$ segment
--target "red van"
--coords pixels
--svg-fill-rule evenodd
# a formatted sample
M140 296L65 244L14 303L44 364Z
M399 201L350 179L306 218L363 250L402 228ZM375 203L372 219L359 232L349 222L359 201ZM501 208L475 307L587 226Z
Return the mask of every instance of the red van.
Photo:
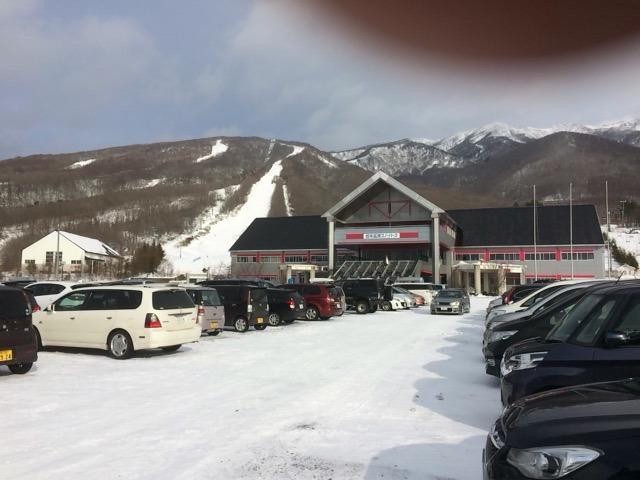
M339 289L333 285L317 284L286 284L280 288L295 290L302 295L306 303L306 308L305 317L309 320L314 320L319 319L326 320L333 316L337 316L342 315L343 311Z
M0 286L0 365L7 365L11 372L15 374L26 374L37 359L37 352L38 344L35 331L32 327L32 310L27 293L19 289Z

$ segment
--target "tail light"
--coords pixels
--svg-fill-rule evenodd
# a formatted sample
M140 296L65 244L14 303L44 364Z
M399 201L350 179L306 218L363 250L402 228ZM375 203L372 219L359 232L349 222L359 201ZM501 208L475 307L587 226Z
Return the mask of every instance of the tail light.
M288 301L289 308L291 309L295 309L295 302L293 298L290 298Z
M199 305L197 309L197 312L196 323L201 324L203 324L204 320L205 310L204 306L200 305Z
M144 327L147 328L161 328L161 323L159 319L155 313L148 313L145 318L145 323Z
M40 311L41 311L41 307L36 303L32 308L32 313L34 313Z

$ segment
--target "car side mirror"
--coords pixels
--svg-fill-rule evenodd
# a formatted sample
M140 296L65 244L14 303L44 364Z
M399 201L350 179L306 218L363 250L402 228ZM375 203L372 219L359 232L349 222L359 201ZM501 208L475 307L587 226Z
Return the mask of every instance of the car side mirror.
M615 331L610 331L606 333L604 341L605 346L612 348L620 346L629 344L631 339L630 339L629 335L623 332Z

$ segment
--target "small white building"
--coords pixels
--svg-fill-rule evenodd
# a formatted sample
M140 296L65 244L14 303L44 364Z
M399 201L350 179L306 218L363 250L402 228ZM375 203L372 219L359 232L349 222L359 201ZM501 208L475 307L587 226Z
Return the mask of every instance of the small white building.
M115 250L99 240L62 231L54 231L22 250L22 256L21 263L23 271L33 275L39 273L80 277L102 275L112 273L111 270L121 262L122 258Z

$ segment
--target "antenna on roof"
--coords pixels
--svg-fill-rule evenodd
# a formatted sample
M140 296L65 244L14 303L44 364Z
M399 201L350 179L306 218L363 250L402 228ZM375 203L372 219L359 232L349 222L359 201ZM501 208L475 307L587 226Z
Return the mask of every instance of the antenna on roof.
M619 282L621 278L624 274L624 271L621 271L614 285L617 285Z

